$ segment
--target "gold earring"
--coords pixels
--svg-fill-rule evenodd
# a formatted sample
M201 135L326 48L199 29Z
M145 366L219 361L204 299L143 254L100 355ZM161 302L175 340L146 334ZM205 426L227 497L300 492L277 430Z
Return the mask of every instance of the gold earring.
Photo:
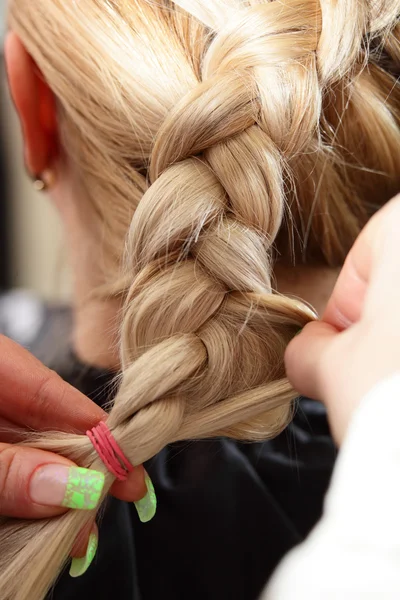
M55 176L54 172L49 169L43 171L40 175L36 175L32 177L34 189L39 192L44 192L50 189L54 184L55 180Z

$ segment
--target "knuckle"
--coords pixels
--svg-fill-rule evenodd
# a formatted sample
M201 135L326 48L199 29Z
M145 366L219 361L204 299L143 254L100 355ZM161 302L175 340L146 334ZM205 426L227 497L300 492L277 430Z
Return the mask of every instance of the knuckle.
M14 504L16 497L20 469L20 465L18 460L16 447L11 446L6 446L0 449L0 513L4 506L5 506Z
M51 389L53 386L55 381L58 377L52 370L45 370L36 384L36 385L27 409L27 417L33 418L38 415L44 415L49 412L53 404L53 396L51 393Z

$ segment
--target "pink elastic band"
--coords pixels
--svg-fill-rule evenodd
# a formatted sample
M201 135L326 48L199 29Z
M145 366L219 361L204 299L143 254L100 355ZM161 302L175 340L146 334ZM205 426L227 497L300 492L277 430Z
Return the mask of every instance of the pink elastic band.
M86 433L103 462L108 469L118 480L123 481L127 479L129 473L133 471L134 468L122 451L105 422L100 422L99 425L88 431Z

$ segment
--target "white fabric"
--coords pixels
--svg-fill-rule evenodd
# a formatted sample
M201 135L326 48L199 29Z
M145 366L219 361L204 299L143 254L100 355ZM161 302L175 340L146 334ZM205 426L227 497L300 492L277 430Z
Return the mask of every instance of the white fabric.
M400 600L400 373L377 385L364 399L354 417L345 442L341 450L329 491L326 498L324 514L319 523L306 541L286 557L274 575L262 600Z

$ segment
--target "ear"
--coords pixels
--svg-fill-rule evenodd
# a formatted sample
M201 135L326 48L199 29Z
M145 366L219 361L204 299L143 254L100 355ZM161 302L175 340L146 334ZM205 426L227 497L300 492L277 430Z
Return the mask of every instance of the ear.
M55 97L47 84L38 68L18 37L15 33L9 32L6 38L4 52L10 90L21 124L24 140L24 146L26 167L32 175L38 175L51 168L58 154L58 129Z

